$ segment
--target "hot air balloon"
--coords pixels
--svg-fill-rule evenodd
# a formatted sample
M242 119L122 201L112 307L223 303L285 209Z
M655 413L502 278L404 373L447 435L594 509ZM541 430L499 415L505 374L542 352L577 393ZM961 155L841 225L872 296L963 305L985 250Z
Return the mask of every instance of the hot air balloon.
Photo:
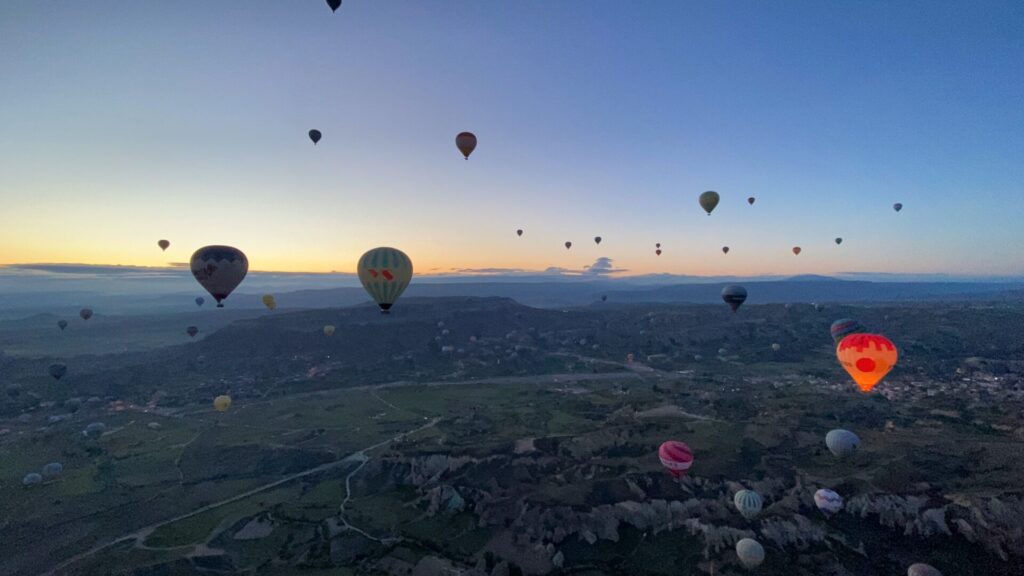
M162 239L158 241L158 246L164 251L170 246L170 242L168 240Z
M186 332L189 336L194 338L197 334L198 334L199 330L196 326L188 326L186 330Z
M756 200L755 197L749 197L748 196L747 201L749 205L753 205L754 204Z
M909 567L907 572L908 576L942 576L941 572L935 568L927 564L921 563L915 563Z
M802 250L801 247L797 246L796 246L792 248L792 251L794 255L798 255L800 254Z
M325 325L323 328L323 332L325 336L331 336L335 333L336 329L334 325Z
M841 510L843 506L843 498L837 493L829 489L823 488L818 490L814 494L814 502L818 509L827 517L831 516Z
M59 329L63 331L68 325L67 321L62 319L57 322Z
M656 248L661 248L661 244L660 243L656 243Z
M763 504L763 500L757 492L743 489L737 492L734 496L734 505L743 517L748 520L752 520L761 512Z
M686 474L692 465L693 461L693 455L689 446L681 441L670 440L661 444L658 451L660 460L663 466L677 479Z
M564 244L564 245L567 250L571 248L572 244L572 242L570 241L566 241Z
M214 409L218 412L225 412L231 407L232 401L231 397L227 395L219 395L214 399L213 404Z
M833 454L838 457L845 457L853 453L859 446L861 442L858 436L849 430L841 429L835 429L828 432L826 436L826 445Z
M659 256L662 254L662 250L659 248L660 249L656 249L655 253L658 257Z
M838 237L836 238L835 239L835 243L838 245L842 244L844 238Z
M894 344L887 338L878 334L856 333L844 337L839 343L836 353L839 361L858 385L862 392L869 392L882 380L895 365L898 359L898 353Z
M274 295L263 295L262 300L263 304L270 310L276 310L276 301Z
M467 160L472 152L473 152L477 144L477 138L472 132L460 132L456 138L456 143L457 147Z
M82 319L87 321L88 320L93 316L93 312L92 309L88 308L83 308L80 312L79 314Z
M855 333L860 333L865 331L864 327L855 319L843 318L835 321L831 324L830 333L835 343L837 344L848 335Z
M727 246L723 246L722 248L722 252L725 254L728 254L730 250L731 249Z
M200 296L195 298L195 302L198 307L201 307L205 302L205 298L204 298Z
M706 191L699 196L699 205L710 215L720 201L719 193L712 191Z
M724 287L721 293L723 301L728 304L734 313L737 311L740 306L744 303L747 298L747 291L742 286L736 285L729 285Z
M192 273L196 280L217 300L217 307L223 307L223 302L242 281L248 272L248 261L244 253L237 249L229 246L214 245L201 248L192 255L190 264Z
M105 423L97 422L93 422L86 426L86 427L83 431L83 435L89 438L95 439L101 437L104 433L106 429Z
M49 365L48 370L49 374L56 380L60 380L66 373L67 369L66 365L58 363L54 363Z
M341 5L342 1L343 0L327 0L328 7L329 6L332 10L332 12L336 11Z
M63 466L58 462L52 462L45 465L42 470L42 476L53 478L54 477L60 476L63 470Z
M608 296L606 295L602 295L601 298L602 302L607 301Z
M737 542L735 547L738 558L745 568L749 570L753 569L762 564L765 556L765 551L761 544L750 538L743 538Z
M602 239L600 236L595 236L597 237L594 237L595 244L599 244L598 245L601 243Z
M377 303L383 313L387 314L392 306L409 284L413 275L413 264L406 254L399 250L388 247L379 247L366 252L360 259L357 266L359 278L366 290Z
M28 487L36 485L42 483L42 476L37 473L29 473L24 476L22 482L24 486Z
M772 342L771 347L774 352L777 352L781 350L781 345L777 343L773 343Z
M517 229L516 232L517 236L521 237L522 236L524 231L521 229Z
M901 211L902 207L903 207L902 203L896 203L893 205L893 209L897 212Z
M309 139L316 145L322 139L322 134L319 130L313 129L308 132Z

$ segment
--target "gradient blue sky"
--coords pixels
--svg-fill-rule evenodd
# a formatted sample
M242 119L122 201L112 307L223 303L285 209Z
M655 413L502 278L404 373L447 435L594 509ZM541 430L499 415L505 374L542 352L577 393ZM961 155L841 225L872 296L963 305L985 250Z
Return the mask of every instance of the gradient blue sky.
M199 245L227 242L245 250L255 270L352 271L361 252L381 244L405 249L422 272L469 268L579 269L603 255L631 273L782 274L864 271L1004 275L1024 273L1024 2L712 2L349 0L333 15L322 0L224 0L51 2L6 0L0 9L0 262L70 262L156 266L185 261ZM476 132L481 143L468 163L455 150L454 135L463 129ZM719 190L724 201L709 219L696 204L700 191ZM325 138L315 149L305 136L310 127L322 130ZM172 240L167 254L155 247L159 237Z

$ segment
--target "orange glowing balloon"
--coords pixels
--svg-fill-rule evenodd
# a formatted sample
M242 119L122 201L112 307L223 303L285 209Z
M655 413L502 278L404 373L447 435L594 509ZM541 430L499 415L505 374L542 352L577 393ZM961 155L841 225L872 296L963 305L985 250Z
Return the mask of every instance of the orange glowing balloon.
M893 342L882 335L862 333L855 333L847 336L840 341L836 351L838 360L858 385L863 393L869 392L881 381L896 364L898 357L898 352Z

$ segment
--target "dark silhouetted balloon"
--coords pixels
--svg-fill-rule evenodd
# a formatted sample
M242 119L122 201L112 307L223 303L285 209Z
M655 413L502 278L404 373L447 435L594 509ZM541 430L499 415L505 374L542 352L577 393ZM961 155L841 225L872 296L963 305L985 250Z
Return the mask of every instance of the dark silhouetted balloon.
M49 365L48 370L49 374L56 380L60 380L66 373L67 369L66 365L58 363L53 364Z
M660 249L656 249L655 253L658 257L659 256L662 254L662 250L659 248Z
M189 336L194 338L197 334L198 334L199 330L196 326L188 326L186 330L186 332Z
M197 306L201 307L205 302L205 298L204 298L200 296L195 298L195 302Z
M472 132L460 132L456 138L456 143L457 147L467 160L477 145L477 138Z
M607 295L602 295L601 298L602 302L607 301Z
M748 196L747 201L749 205L753 205L755 203L756 199L755 197L749 197Z
M192 255L190 264L193 275L196 279L217 301L217 307L223 307L223 302L242 281L248 272L248 261L244 253L234 247L216 245L201 248Z
M706 191L699 196L699 205L710 215L720 201L719 193L712 191Z
M740 306L744 303L747 298L747 292L744 287L737 285L729 285L724 287L721 293L721 296L724 302L728 304L734 313L737 311Z
M88 320L93 316L93 312L92 309L88 308L83 308L80 312L80 317L84 320Z
M162 239L158 241L158 246L164 251L170 246L170 242L168 240Z
M722 252L725 254L728 254L730 250L731 249L727 246L723 246L722 248Z
M68 325L68 322L65 320L59 320L57 323L59 329L63 331Z
M564 245L567 250L572 248L572 242L570 241L566 241L564 244Z
M341 5L342 4L342 0L327 0L328 7L329 6L332 10L332 12L336 11Z
M313 129L308 132L308 136L315 146L322 138L322 134L319 130Z
M897 212L901 211L903 207L902 203L896 203L893 205L893 209Z
M524 231L521 229L517 229L516 234L521 237L522 236Z
M796 246L792 248L792 251L794 255L798 255L801 253L802 249L801 247L797 246Z
M601 243L602 239L600 236L596 236L594 239L595 243L599 245Z

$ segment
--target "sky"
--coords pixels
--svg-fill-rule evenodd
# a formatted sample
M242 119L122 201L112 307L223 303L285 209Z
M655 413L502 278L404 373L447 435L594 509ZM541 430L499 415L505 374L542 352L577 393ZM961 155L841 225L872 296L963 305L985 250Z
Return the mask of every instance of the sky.
M224 0L49 2L6 0L0 7L0 264L61 263L178 266L203 244L231 244L245 251L255 271L352 272L361 253L378 245L396 246L410 255L419 274L480 270L580 270L601 261L619 274L759 275L855 272L1003 276L1024 274L1020 221L1024 211L1024 3L1017 1L731 2L567 0L559 1L349 0L333 15L323 0ZM462 160L453 140L464 129L477 133L479 144L469 161ZM709 218L696 203L703 190L718 190L723 201ZM312 127L324 133L316 147L306 137ZM155 245L161 237L172 241L166 253Z

